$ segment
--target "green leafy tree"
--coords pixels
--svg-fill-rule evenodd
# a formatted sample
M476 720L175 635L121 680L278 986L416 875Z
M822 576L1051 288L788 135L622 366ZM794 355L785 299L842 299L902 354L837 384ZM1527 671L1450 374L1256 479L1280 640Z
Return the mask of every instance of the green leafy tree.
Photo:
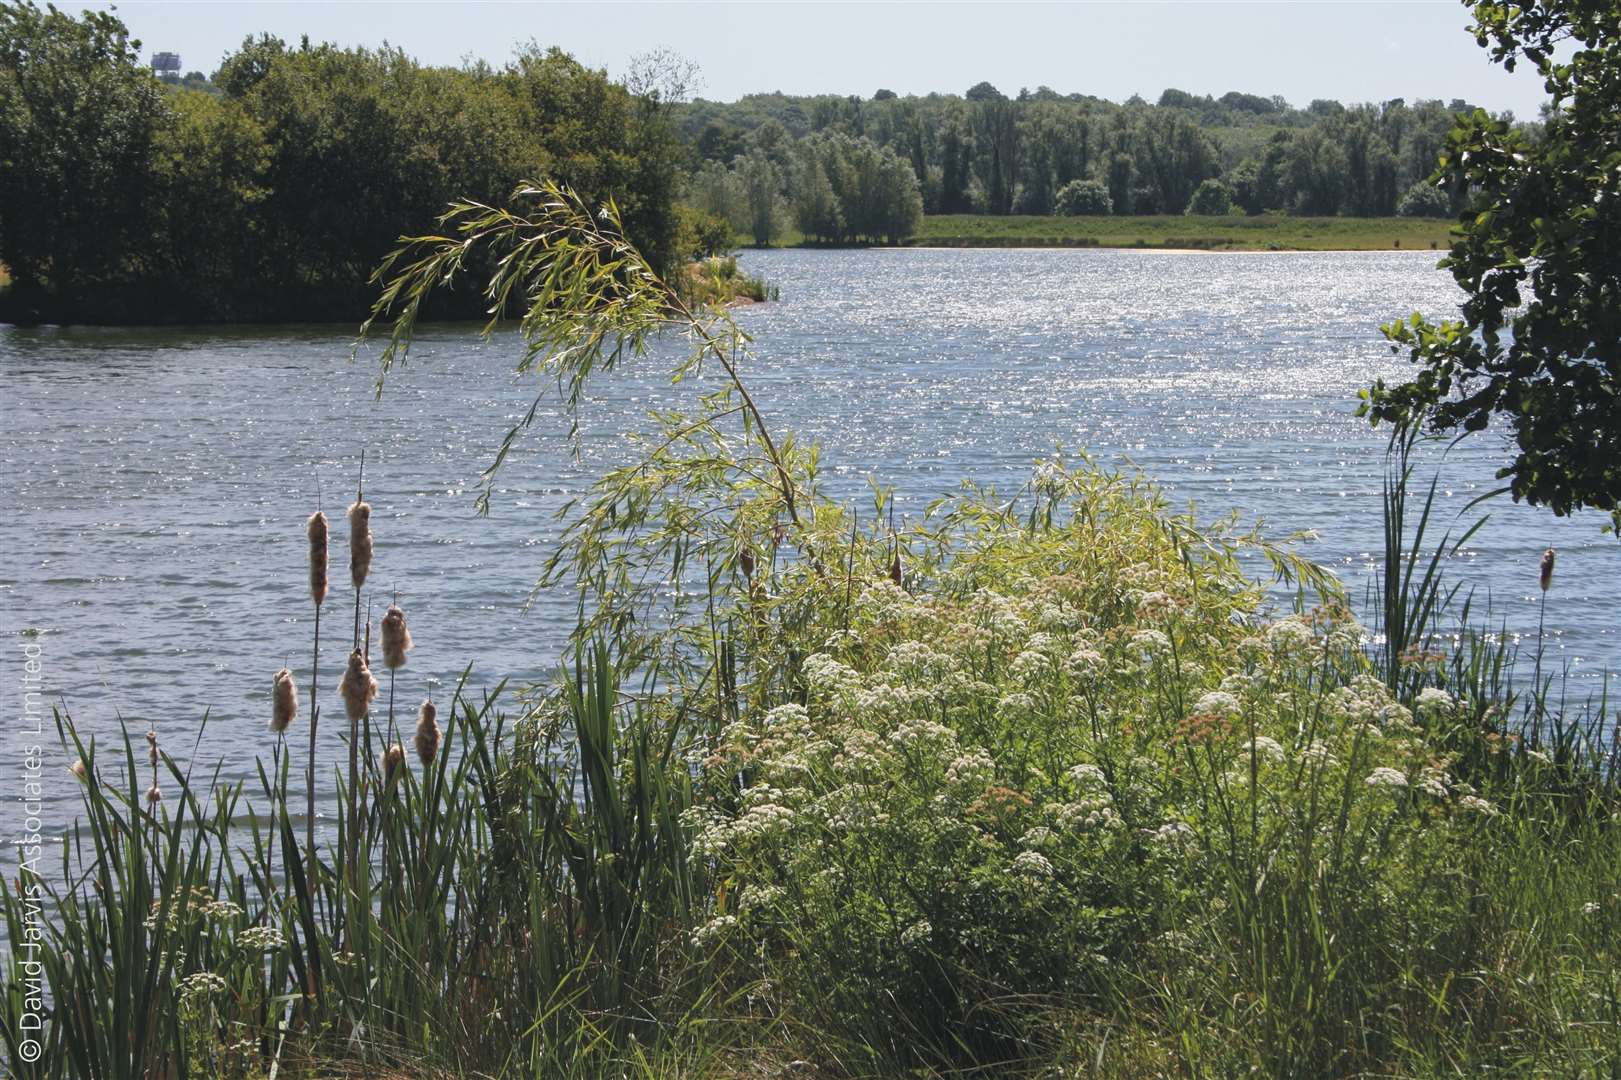
M25 306L44 302L51 296L84 302L103 289L121 287L138 274L150 253L154 142L169 119L166 89L140 64L140 45L112 13L86 12L80 19L27 1L0 5L0 258L12 273L14 299Z
M1433 322L1419 315L1385 327L1385 335L1419 367L1416 377L1403 385L1374 384L1362 408L1376 421L1425 422L1436 432L1476 432L1500 421L1514 440L1513 459L1498 473L1515 499L1546 506L1561 516L1586 506L1607 511L1621 525L1621 4L1614 0L1534 0L1525 4L1480 3L1473 6L1473 33L1494 61L1511 71L1523 60L1533 64L1551 94L1539 140L1480 110L1462 115L1447 141L1437 177L1471 191L1456 242L1444 263L1466 295L1461 319Z
M736 168L747 202L749 231L756 245L764 247L780 236L786 226L788 209L781 196L781 177L778 169L763 151L756 150L737 160Z
M1207 179L1202 181L1191 197L1186 207L1185 214L1195 216L1225 216L1232 212L1233 204L1233 193L1221 180Z
M808 144L796 168L793 205L795 217L800 230L805 236L824 241L836 241L842 238L844 230L842 209L824 168L813 147Z
M676 208L678 253L685 259L703 259L727 254L734 246L735 233L730 223L724 218L689 205L678 204Z
M1446 192L1433 183L1421 181L1411 186L1397 204L1396 211L1398 215L1405 217L1427 217L1436 218L1448 216L1452 202Z
M1060 189L1056 198L1056 212L1063 216L1106 216L1112 213L1113 203L1108 187L1099 180L1073 180Z

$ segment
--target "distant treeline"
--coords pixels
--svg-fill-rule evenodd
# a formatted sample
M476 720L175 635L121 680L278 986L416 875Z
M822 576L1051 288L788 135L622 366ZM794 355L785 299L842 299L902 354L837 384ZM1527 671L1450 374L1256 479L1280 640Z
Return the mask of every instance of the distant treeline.
M758 240L761 179L768 164L780 182L781 205L795 209L799 228L807 235L836 238L839 231L814 226L820 181L807 162L824 160L831 145L844 157L861 155L863 143L885 161L890 155L909 165L926 213L1035 214L1141 214L1285 211L1316 216L1445 216L1453 211L1458 193L1439 191L1427 183L1457 112L1473 108L1463 101L1347 105L1321 99L1300 110L1282 99L1234 92L1215 98L1167 89L1155 105L1136 97L1123 104L1041 88L1009 97L985 82L963 94L904 98L882 89L871 98L758 94L728 104L699 100L679 107L679 130L697 158L688 199L716 210L725 191L716 169L733 174L728 217L749 221Z
M147 70L121 22L112 14L88 12L80 19L30 4L0 3L0 257L14 280L0 304L0 319L100 322L330 320L360 321L374 295L367 276L401 235L427 233L452 199L503 200L520 180L549 174L593 199L615 197L632 238L660 265L675 257L677 223L672 197L684 154L666 109L557 52L531 48L501 70L479 64L457 69L425 67L400 52L288 43L267 36L247 41L208 82L166 87ZM454 294L440 314L474 315L480 308L477 296Z

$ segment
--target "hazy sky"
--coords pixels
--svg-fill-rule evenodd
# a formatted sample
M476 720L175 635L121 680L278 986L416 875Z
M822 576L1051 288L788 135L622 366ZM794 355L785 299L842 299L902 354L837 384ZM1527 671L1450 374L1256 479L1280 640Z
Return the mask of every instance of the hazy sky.
M973 3L401 2L397 0L190 0L127 0L116 7L146 50L179 51L186 70L213 71L221 57L249 34L267 31L295 42L301 34L346 45L394 43L424 62L449 65L471 56L500 64L525 40L557 45L591 65L622 75L630 57L660 47L673 49L700 65L703 96L724 101L758 91L871 93L883 86L899 93L960 92L986 78L1008 94L1040 85L1121 100L1136 92L1153 101L1166 86L1215 95L1234 89L1265 95L1280 94L1300 106L1319 96L1350 101L1460 97L1531 119L1544 95L1534 74L1501 72L1465 31L1469 12L1456 0L1389 0L1385 2L1212 0L1019 3ZM116 6L56 1L64 8Z

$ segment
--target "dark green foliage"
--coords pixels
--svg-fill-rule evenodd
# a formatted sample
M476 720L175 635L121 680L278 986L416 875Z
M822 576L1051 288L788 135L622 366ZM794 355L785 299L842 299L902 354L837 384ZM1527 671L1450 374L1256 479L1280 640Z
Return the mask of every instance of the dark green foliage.
M1107 187L1099 180L1073 180L1060 189L1057 195L1055 209L1060 216L1106 216L1112 212L1113 202Z
M27 2L0 4L0 261L11 268L13 297L25 301L48 292L77 304L128 281L131 261L150 260L151 198L156 179L149 166L168 116L164 89L141 63L137 46L115 15L87 12L82 20Z
M529 49L503 70L426 68L398 51L289 44L269 36L246 40L206 89L164 88L145 70L122 25L111 15L88 14L80 20L24 2L0 8L0 259L15 278L4 315L13 319L122 322L357 318L369 305L366 275L401 235L426 232L447 203L456 198L498 199L527 176L550 174L594 199L615 198L629 233L659 266L676 256L673 187L680 150L663 105L630 92L556 50ZM448 294L434 310L441 315L475 317L482 313L475 297Z
M1443 190L1431 182L1421 181L1412 185L1397 203L1396 211L1399 216L1410 217L1445 217L1450 213L1451 200Z
M1180 213L1204 179L1222 179L1248 213L1281 210L1318 215L1391 216L1400 194L1432 173L1458 102L1396 100L1347 107L1337 102L1315 102L1310 110L1294 109L1280 98L1233 92L1214 99L1168 89L1154 106L1138 99L1119 104L1079 94L1062 95L1045 87L1011 97L982 82L962 96L933 94L922 97L877 96L870 100L828 96L749 95L732 104L699 100L679 107L680 129L700 160L728 162L748 149L753 134L769 124L794 141L815 133L865 138L895 151L913 167L928 213L1052 214L1059 188L1077 179L1096 179L1108 185L1115 213ZM787 159L778 137L771 152L780 166Z
M725 254L733 249L735 236L731 225L723 217L688 205L678 204L675 209L677 225L676 248L678 255L687 259L701 259Z
M1219 180L1207 179L1200 184L1187 204L1185 214L1200 216L1225 216L1230 213L1233 207L1233 195L1231 190Z
M1611 0L1541 0L1524 5L1474 4L1474 34L1495 60L1511 71L1522 58L1534 64L1551 94L1538 139L1480 110L1460 116L1441 158L1439 182L1470 193L1453 250L1444 263L1467 295L1460 319L1433 322L1419 315L1384 328L1395 350L1407 351L1419 370L1412 381L1396 387L1380 381L1368 392L1363 411L1377 421L1425 420L1436 432L1476 432L1500 420L1514 439L1513 459L1499 472L1514 497L1566 514L1586 506L1606 510L1621 524L1621 196L1621 4Z

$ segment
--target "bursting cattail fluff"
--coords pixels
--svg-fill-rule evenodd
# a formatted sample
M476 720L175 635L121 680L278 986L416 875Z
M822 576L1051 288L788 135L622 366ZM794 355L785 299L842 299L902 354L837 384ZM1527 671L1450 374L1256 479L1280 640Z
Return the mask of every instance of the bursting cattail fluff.
M414 646L404 612L398 605L391 605L386 611L381 621L382 651L385 665L391 669L399 668L406 663L406 653Z
M270 731L277 734L285 732L298 713L298 696L292 673L289 669L283 668L273 676L273 709L269 727Z
M158 763L157 735L155 730L149 729L145 736L148 748L149 763L155 768Z
M404 761L404 749L399 743L391 743L381 756L381 769L384 779L385 785L392 786L397 778Z
M329 532L328 519L323 512L318 511L308 519L309 559L309 572L311 593L314 604L319 607L326 597L329 589L328 570L328 542Z
M357 590L362 587L369 573L373 554L373 539L369 524L371 506L363 501L357 501L348 508L348 518L350 533L350 562L352 583Z
M366 714L379 689L378 683L369 670L364 653L356 648L350 655L347 668L340 685L340 693L344 701L347 717L352 721L358 720Z
M70 771L81 780L86 780L88 777L88 770L86 765L82 758L75 760L70 767Z
M418 756L424 766L431 765L437 753L441 739L441 731L436 718L436 709L432 701L424 701L419 710L419 717L414 739L414 746Z
M1554 548L1550 547L1542 555L1540 565L1540 585L1541 591L1546 592L1550 587L1555 564L1556 552Z
M148 803L154 805L158 803L162 800L162 793L158 785L155 783L146 791L146 799Z

